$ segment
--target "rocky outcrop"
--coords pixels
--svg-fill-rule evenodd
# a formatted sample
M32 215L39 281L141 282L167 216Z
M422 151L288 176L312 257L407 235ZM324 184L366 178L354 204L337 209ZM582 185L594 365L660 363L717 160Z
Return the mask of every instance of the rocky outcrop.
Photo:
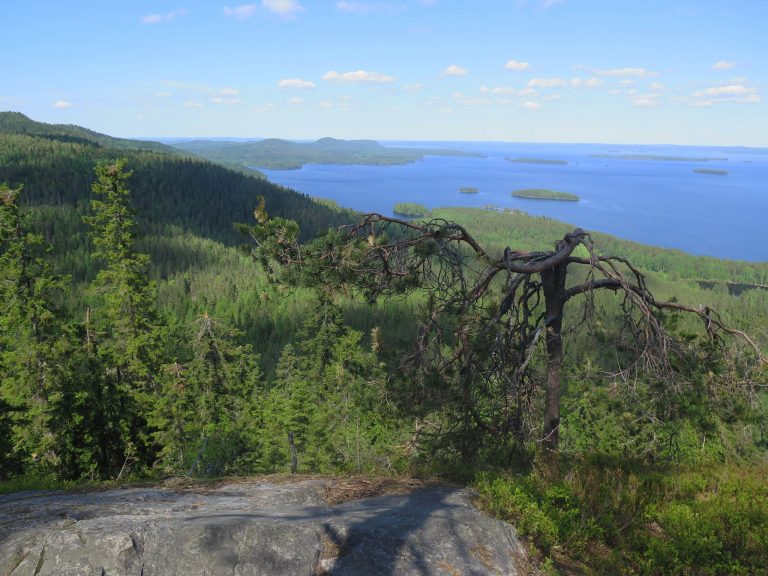
M474 508L471 491L445 486L413 486L395 489L360 490L360 483L325 478L287 481L261 480L229 482L220 485L152 488L136 487L83 493L61 492L23 492L0 497L0 576L134 576L299 575L472 575L491 574L512 575L525 573L525 553L511 525L491 518Z

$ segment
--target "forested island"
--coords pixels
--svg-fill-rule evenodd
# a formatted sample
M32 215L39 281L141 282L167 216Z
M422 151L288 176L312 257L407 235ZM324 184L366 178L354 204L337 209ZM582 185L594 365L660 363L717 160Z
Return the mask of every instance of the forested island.
M463 194L475 194L480 193L478 189L479 188L466 186L467 187L463 187L459 188L459 192Z
M513 163L539 164L550 165L567 165L568 161L553 159L534 158L532 157L512 158L508 157L506 160Z
M212 491L226 477L264 474L331 475L337 483L352 475L371 485L381 476L447 481L475 489L485 510L514 524L533 549L530 561L552 574L760 574L768 572L768 446L765 432L768 427L766 289L731 292L723 282L768 286L768 263L719 260L633 243L546 218L469 208L418 209L406 219L356 213L163 145L112 138L79 127L37 123L18 113L0 113L0 450L0 493L37 489L99 488L135 483L183 486L177 492ZM0 559L9 574L22 562L44 562L14 550ZM127 551L139 550L136 537L124 536Z
M393 212L400 215L412 217L422 217L428 214L429 210L424 204L412 202L402 202L394 205Z
M511 192L512 196L521 198L545 200L572 201L578 201L579 197L575 194L547 189L521 189Z
M297 169L308 163L324 164L377 165L395 165L415 162L427 155L452 156L478 156L461 150L406 148L388 147L372 140L343 140L332 138L323 138L313 142L296 142L274 138L250 142L211 140L199 140L175 142L174 147L203 158L231 166L286 170Z
M713 169L699 168L692 171L695 173L712 175L727 176L729 171L720 169Z

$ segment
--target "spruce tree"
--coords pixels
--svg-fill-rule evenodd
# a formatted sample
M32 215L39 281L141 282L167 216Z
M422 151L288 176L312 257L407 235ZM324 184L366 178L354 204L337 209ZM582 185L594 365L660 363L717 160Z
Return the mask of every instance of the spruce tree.
M162 447L161 457L168 471L199 475L217 475L242 470L249 471L258 465L258 445L260 441L262 403L258 358L249 346L239 345L236 341L238 334L225 328L206 313L196 323L192 341L193 358L184 365L176 363L167 368L165 380L155 419L158 430L155 436Z
M71 451L80 449L66 439L70 423L77 419L69 369L72 356L72 341L57 304L63 297L64 285L61 279L53 275L45 258L48 248L42 236L26 230L16 199L22 189L11 189L6 185L0 185L0 268L3 272L0 282L0 354L0 433L3 437L0 459L0 477L12 472L56 473L65 477L77 477L81 474L80 464Z
M153 461L154 450L147 425L147 417L151 413L156 392L156 375L161 362L162 328L156 306L156 288L146 275L150 257L135 250L135 223L126 182L133 173L125 170L125 161L119 160L112 164L96 166L97 179L91 190L99 197L91 202L92 215L84 218L89 227L94 249L93 256L104 263L91 286L94 308L89 343L93 352L90 362L101 366L101 386L94 398L99 402L104 429L100 432L99 465L101 475L108 477L121 474L129 464L147 465Z

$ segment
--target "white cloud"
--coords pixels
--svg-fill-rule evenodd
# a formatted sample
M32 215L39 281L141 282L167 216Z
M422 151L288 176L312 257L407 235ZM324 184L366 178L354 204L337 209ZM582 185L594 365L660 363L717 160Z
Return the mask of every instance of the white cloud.
M620 82L621 85L626 86L633 85L635 82L635 80L629 79L625 79Z
M362 14L373 12L379 8L379 5L370 2L346 1L340 1L336 3L336 8L341 11L346 12Z
M659 94L653 93L648 94L640 95L633 98L632 102L633 106L645 108L655 107L660 104L659 99Z
M146 15L141 18L141 22L148 25L157 24L162 22L166 22L174 19L175 17L187 14L187 10L182 8L163 14L152 14Z
M536 90L532 88L528 87L528 88L521 89L518 93L518 95L523 96L531 96L536 94Z
M697 106L710 106L714 104L725 102L746 103L760 103L762 100L758 92L757 88L739 83L732 83L724 85L712 87L693 93L693 99L690 103Z
M658 74L644 68L630 67L624 67L626 68L604 69L595 71L595 74L599 76L616 77L648 77L657 76Z
M257 4L246 4L231 8L227 5L223 9L225 16L233 18L237 20L244 20L254 16L257 11Z
M293 105L299 105L303 104L304 100L301 98L296 97L292 97L289 99L289 103Z
M565 2L565 0L541 0L541 6L546 9L557 4Z
M290 78L288 79L283 79L279 80L277 84L279 88L312 89L316 87L314 82L301 79L297 78Z
M379 115L384 116L385 116L398 113L401 109L400 107L392 106L393 107L384 108L379 111Z
M557 87L566 85L567 83L564 79L555 77L557 78L535 78L530 80L527 85L529 87L548 88L553 87Z
M187 107L194 108L202 108L204 105L202 103L194 101L188 101L183 104Z
M586 79L585 85L588 87L597 87L602 86L603 82L600 78L596 77L592 77L587 80Z
M163 91L162 92L158 92L154 94L155 97L164 98L171 97L172 95L172 93L171 92Z
M226 87L222 89L221 88L220 93L225 96L234 96L239 95L239 90L231 88Z
M664 85L658 82L654 82L650 84L650 88L655 91L660 91L664 89Z
M467 106L489 106L494 104L494 100L489 98L469 98L465 97L463 93L457 92L453 94L454 100L459 104Z
M423 88L423 84L416 82L418 83L413 83L402 86L403 90L413 92L417 91Z
M326 81L346 82L353 83L361 82L378 83L392 83L396 81L394 77L370 71L357 70L356 71L341 73L334 71L326 72L321 78Z
M216 104L233 105L242 104L243 100L235 98L213 97L210 98L210 102Z
M73 107L73 104L71 102L64 100L57 100L51 105L55 108L60 109L68 109Z
M528 69L530 67L529 63L518 61L513 59L506 62L505 67L506 70L521 71Z
M454 64L447 67L442 73L443 76L464 76L468 74L467 70L457 65Z
M528 101L524 103L523 108L527 110L532 110L530 111L538 110L542 108L542 106L539 102Z
M737 64L732 61L720 60L711 66L711 69L719 71L732 69Z
M579 77L575 77L570 80L570 84L575 87L581 86L583 84L583 80Z
M512 87L500 86L502 87L496 87L489 91L496 95L514 95L518 94L518 90L516 88Z
M694 96L699 97L708 96L712 97L727 96L744 96L754 94L758 91L753 87L749 87L739 84L730 84L732 85L727 85L709 88L695 93Z
M291 17L299 12L305 10L297 0L262 0L262 7L271 12L284 17Z

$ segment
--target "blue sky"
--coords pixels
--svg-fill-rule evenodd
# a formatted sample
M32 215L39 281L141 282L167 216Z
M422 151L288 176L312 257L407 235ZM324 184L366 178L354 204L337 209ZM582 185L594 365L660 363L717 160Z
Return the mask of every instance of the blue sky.
M216 136L314 138L324 136L346 138L638 143L768 146L768 0L347 0L254 0L253 4L234 1L0 0L0 110L18 110L40 121L77 124L117 136Z

